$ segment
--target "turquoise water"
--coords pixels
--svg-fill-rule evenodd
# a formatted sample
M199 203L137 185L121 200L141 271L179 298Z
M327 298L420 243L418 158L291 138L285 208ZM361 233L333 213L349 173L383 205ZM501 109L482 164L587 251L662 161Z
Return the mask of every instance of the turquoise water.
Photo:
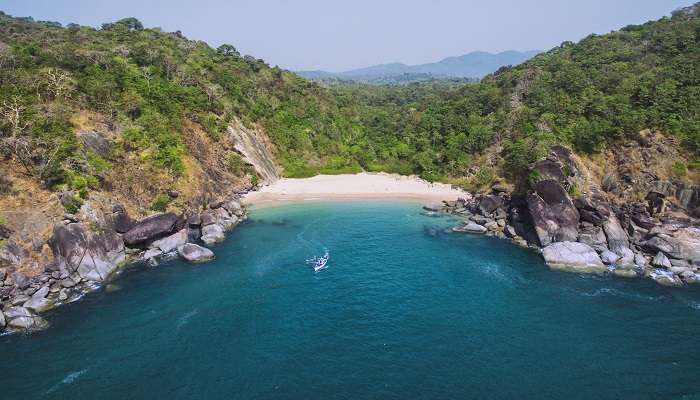
M644 280L628 280L563 273L547 269L536 254L497 239L446 233L451 219L421 216L420 206L412 203L358 202L291 205L257 210L216 249L217 261L195 266L176 261L154 268L140 267L127 270L110 287L47 315L52 327L45 332L0 337L0 399L70 398L79 399L435 399L459 398L612 399L700 398L700 290L694 289L669 290ZM327 250L331 253L329 268L314 274L302 261Z

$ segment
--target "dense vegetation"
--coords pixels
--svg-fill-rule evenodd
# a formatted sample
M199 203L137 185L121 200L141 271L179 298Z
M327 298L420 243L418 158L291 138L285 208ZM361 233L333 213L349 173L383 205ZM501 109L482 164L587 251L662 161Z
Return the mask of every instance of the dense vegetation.
M660 129L678 136L695 160L700 154L700 4L661 19L602 36L593 35L576 44L568 42L519 66L503 68L480 82L458 86L429 82L401 86L337 85L326 88L248 56L242 57L231 44L214 49L202 42L188 40L180 34L145 28L133 17L105 25L100 29L0 16L0 156L15 158L27 172L49 186L66 183L79 189L100 184L93 177L121 155L103 157L78 151L70 119L79 109L100 112L121 134L119 152L138 154L140 159L176 176L183 172L183 125L186 118L202 125L213 140L220 140L227 124L236 117L246 124L261 124L276 145L278 158L288 176L358 171L362 169L422 174L425 178L456 180L469 175L471 184L488 184L497 174L516 178L534 158L541 156L550 143L561 142L583 152L597 152L613 139L645 129ZM473 164L486 150L501 154L496 162Z

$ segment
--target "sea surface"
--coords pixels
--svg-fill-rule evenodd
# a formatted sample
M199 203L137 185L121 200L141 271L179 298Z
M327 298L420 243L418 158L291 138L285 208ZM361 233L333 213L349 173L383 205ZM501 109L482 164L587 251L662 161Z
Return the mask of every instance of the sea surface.
M155 267L130 267L102 290L46 314L52 328L35 334L0 336L0 399L7 399L608 399L700 399L700 288L666 289L650 281L579 275L549 270L536 253L493 238L449 233L452 218L422 216L420 204L408 202L310 202L257 209L215 250L217 261L197 266L175 261ZM317 272L305 265L304 259L329 251L328 269Z

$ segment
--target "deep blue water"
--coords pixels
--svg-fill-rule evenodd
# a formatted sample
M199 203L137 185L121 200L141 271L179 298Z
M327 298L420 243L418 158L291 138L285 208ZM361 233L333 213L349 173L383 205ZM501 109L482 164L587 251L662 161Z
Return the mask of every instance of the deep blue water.
M579 275L549 270L536 254L497 239L446 233L451 219L421 216L420 206L412 203L359 202L295 204L257 210L216 249L217 261L199 266L176 261L153 268L137 267L125 271L112 283L121 289L103 290L47 315L52 327L44 332L0 337L0 399L64 398L69 399L427 399L467 398L602 399L700 399L700 294L699 289L665 289L648 281ZM326 247L331 253L328 269L315 273L303 264L304 258L322 254Z

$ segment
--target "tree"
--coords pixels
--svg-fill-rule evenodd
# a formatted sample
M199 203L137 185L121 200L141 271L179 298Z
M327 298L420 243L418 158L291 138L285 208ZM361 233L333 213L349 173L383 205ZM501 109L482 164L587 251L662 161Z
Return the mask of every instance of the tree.
M223 44L217 48L217 53L224 56L240 56L240 54L236 48L233 45L229 44Z

